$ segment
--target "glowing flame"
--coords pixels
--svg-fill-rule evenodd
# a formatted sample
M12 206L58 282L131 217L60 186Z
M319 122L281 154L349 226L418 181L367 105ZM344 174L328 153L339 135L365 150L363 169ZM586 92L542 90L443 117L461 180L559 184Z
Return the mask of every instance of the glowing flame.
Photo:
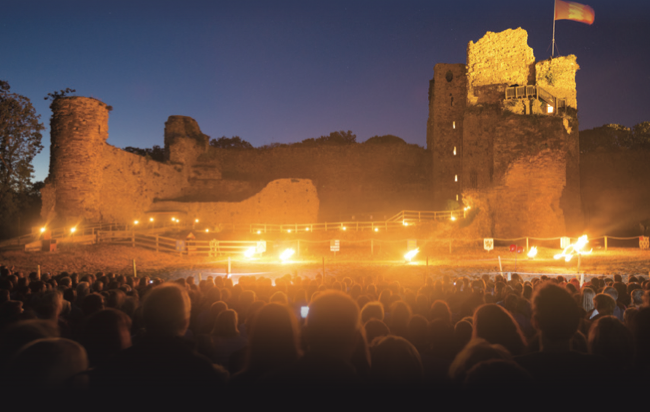
M289 260L295 253L294 249L289 248L282 252L281 256L280 254L280 259L283 263Z
M73 227L70 229L71 233L75 233L76 229L76 227Z
M137 221L136 219L134 222L134 225L138 225L139 223L138 219Z
M255 255L256 249L255 247L250 247L244 252L244 256L248 258L252 258Z
M564 257L566 262L569 262L573 256L580 255L584 255L592 253L593 249L589 251L582 250L586 245L589 241L588 240L587 235L583 235L577 240L575 244L571 244L564 249L562 253L554 256L555 260Z
M44 233L46 229L45 227L42 227L40 230L41 233Z
M405 254L404 257L408 262L411 262L412 258L416 256L419 252L419 248L417 248L415 249L410 251Z
M308 226L305 230L305 231L309 231L310 229Z
M537 247L534 246L530 248L530 250L527 255L530 258L534 258L537 254Z
M456 217L452 215L451 218L452 221L455 221L456 219Z
M380 230L378 228L374 228L374 231L377 232Z
M408 223L405 221L403 221L403 225L406 226L408 226Z

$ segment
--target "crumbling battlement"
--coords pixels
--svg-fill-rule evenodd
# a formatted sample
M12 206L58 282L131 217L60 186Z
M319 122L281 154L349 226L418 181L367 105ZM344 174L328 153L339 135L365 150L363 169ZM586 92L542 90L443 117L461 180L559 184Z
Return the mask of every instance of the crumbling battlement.
M532 48L527 45L528 35L525 30L519 28L514 30L509 29L499 33L488 32L476 43L470 41L467 48L467 79L468 85L467 104L472 105L482 103L494 103L502 99L506 87L515 84L521 86L534 83L535 79L535 59Z

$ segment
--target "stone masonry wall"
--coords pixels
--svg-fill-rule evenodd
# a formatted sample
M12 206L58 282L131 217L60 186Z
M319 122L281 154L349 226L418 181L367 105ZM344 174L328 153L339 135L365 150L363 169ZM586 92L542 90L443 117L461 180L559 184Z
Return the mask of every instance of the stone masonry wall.
M155 203L150 212L177 211L190 219L198 219L208 225L222 223L235 223L239 224L262 223L278 224L295 223L311 223L317 221L319 209L319 198L316 188L309 179L281 179L270 182L263 190L251 197L241 202L180 202L168 201Z
M187 183L181 166L157 162L122 150L108 144L103 144L102 168L103 176L99 206L100 217L105 221L114 222L131 222L135 219L141 217L151 206L154 200L178 196L183 188Z
M479 40L475 43L470 41L467 48L467 67L468 89L467 102L471 105L482 103L494 103L503 97L506 86L532 84L535 79L535 59L532 48L527 45L528 34L525 30L519 28L514 30L510 29L499 33L488 32Z
M461 64L436 64L432 83L427 134L427 140L433 156L432 170L433 168L432 183L434 191L433 206L434 210L445 210L448 200L456 200L456 196L461 193L460 177L462 170L463 146L463 117L466 105L467 81L465 65ZM458 181L454 178L457 174L459 177Z
M51 148L50 173L46 184L55 187L55 208L57 217L65 220L72 219L82 220L86 219L95 220L99 218L100 189L102 185L102 148L108 136L108 106L97 99L78 97L63 97L55 100L52 105L53 113L51 120ZM47 204L49 208L44 217L50 214L51 206Z
M242 193L276 179L296 178L312 180L317 189L320 200L319 220L323 221L344 218L348 219L352 215L367 219L371 214L375 219L394 214L404 209L419 210L429 210L431 206L430 166L431 162L430 152L416 145L398 144L391 145L379 144L358 144L342 146L295 147L281 147L265 150L239 150L211 148L209 154L198 159L201 165L216 165L225 182L237 182ZM203 183L210 182L211 169L204 168ZM222 200L219 194L215 193L215 201Z
M541 87L556 97L566 99L567 106L577 109L577 93L575 77L579 67L576 61L576 55L570 55L566 56L561 56L535 63L536 85Z

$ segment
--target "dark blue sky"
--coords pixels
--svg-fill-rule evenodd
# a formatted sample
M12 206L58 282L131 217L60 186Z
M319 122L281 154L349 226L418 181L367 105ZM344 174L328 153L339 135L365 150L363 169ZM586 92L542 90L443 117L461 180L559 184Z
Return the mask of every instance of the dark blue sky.
M4 0L0 17L0 79L8 81L13 91L31 99L45 125L49 126L49 103L43 100L47 93L69 87L77 90L77 95L93 96L114 107L109 119L109 143L119 147L163 145L164 122L170 114L195 117L203 132L213 137L238 135L256 146L277 142L293 142L339 130L353 130L361 141L378 134L393 134L425 147L428 85L435 63L465 63L467 42L479 40L486 32L521 27L529 32L529 43L539 61L549 56L552 30L553 0L521 1L502 0L410 1L162 1L60 1ZM630 126L650 119L650 1L585 0L597 13L593 26L570 21L557 21L556 38L561 54L576 54L581 68L577 75L580 130L615 122ZM46 178L49 159L49 127L43 137L44 150L35 161L37 181Z

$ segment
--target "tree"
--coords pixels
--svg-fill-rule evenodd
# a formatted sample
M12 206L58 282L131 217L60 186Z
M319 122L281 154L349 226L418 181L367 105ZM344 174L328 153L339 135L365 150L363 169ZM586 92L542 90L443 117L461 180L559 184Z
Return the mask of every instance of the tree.
M158 145L154 145L153 148L149 148L143 149L129 146L124 148L125 151L145 157L147 157L152 160L160 162L165 162L165 153L163 148Z
M407 144L404 140L399 137L390 134L388 135L383 135L381 136L377 135L370 138L365 141L364 144Z
M251 149L253 148L252 144L242 139L238 136L233 136L232 138L228 138L225 136L216 139L215 138L211 139L209 143L211 147L229 149Z
M33 173L32 159L44 148L41 143L43 126L39 121L40 116L36 112L29 99L18 94L10 92L10 86L7 82L0 80L0 229L6 237L9 230L15 227L13 223L18 216L21 207L19 199L32 191L33 187L31 180Z

